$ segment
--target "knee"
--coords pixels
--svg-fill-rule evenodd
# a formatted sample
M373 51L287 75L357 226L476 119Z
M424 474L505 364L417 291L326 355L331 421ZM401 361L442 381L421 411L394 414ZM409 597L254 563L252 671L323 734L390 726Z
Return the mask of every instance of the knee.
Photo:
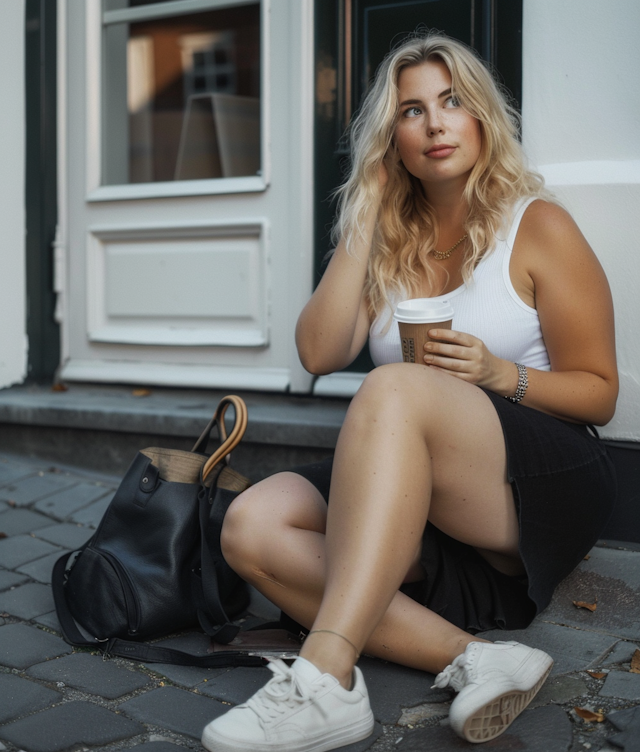
M256 487L251 487L238 496L230 505L225 516L221 533L221 547L224 558L233 569L240 574L247 568L256 565L255 557L260 548L259 544L260 533L264 528L265 522L262 518L260 505L256 499Z
M351 404L355 412L367 415L372 413L377 414L383 411L399 414L405 414L407 410L413 411L419 406L424 406L432 393L438 374L430 369L416 364L406 363L395 363L377 367L368 374L353 400Z

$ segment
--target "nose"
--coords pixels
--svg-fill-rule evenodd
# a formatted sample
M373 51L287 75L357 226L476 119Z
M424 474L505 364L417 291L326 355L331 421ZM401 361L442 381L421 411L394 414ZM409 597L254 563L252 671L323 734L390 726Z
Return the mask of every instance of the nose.
M427 124L427 134L431 137L439 133L443 133L443 123L441 117L441 113L437 109L434 111L430 111Z

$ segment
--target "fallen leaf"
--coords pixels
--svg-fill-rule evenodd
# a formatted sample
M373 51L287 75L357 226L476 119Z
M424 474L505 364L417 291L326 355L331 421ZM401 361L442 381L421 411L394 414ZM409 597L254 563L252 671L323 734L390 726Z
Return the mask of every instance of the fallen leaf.
M68 387L65 384L57 382L59 383L52 384L51 391L56 392L64 392L68 391Z
M582 601L573 601L573 605L578 608L583 608L593 612L597 609L597 600L593 603L589 603Z
M640 649L636 649L632 657L631 662L630 672L640 674Z
M591 554L586 554L588 555L585 555L583 560L587 561L588 560L591 558Z
M591 677L597 679L601 679L608 675L604 672L600 672L588 670L587 672Z
M603 713L599 712L595 712L585 708L574 707L574 710L578 716L585 720L589 722L603 722L605 717Z
M135 397L146 397L151 395L151 390L146 388L137 388L133 390L132 391L132 395Z
M4 539L8 537L6 533L2 532L0 532L0 539Z

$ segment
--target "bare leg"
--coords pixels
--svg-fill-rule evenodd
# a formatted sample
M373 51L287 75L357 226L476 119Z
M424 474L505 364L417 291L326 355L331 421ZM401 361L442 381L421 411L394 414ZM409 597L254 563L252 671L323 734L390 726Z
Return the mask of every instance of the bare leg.
M327 507L317 490L301 476L289 473L281 473L258 484L247 491L235 502L225 524L223 539L226 558L237 571L271 601L304 626L311 628L317 615L325 588L325 534ZM420 670L438 673L475 638L451 624L402 593L396 592L384 616L368 640L362 652Z
M517 560L518 527L511 491L506 479L505 449L499 422L491 403L480 390L443 373L406 364L395 364L372 371L353 401L341 433L336 453L326 534L325 578L317 576L312 587L309 570L299 588L284 587L307 595L303 623L309 623L320 599L312 629L327 630L308 637L301 655L347 685L356 656L349 643L379 655L391 644L397 661L437 671L463 650L472 638L396 591L415 559L427 517L450 536L509 560ZM256 585L295 617L296 606L284 606L285 595L277 592L285 582L274 577L273 587ZM234 567L238 565L233 553L233 514L224 540ZM318 536L313 550L310 538L304 545L322 563L321 540ZM401 643L410 644L414 659L403 660ZM321 537L322 529L307 531Z

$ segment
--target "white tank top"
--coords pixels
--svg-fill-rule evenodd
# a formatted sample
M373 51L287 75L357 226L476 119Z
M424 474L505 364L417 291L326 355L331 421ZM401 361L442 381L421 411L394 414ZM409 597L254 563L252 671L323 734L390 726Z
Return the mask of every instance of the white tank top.
M474 271L472 281L440 297L449 300L454 310L452 326L454 330L469 333L481 339L492 353L498 357L544 371L550 370L549 358L543 338L537 311L528 305L519 297L512 284L509 271L509 265L514 242L523 215L526 209L535 198L526 198L516 204L511 227L501 233L502 237L497 237L495 249L481 260ZM398 325L392 320L388 330L383 331L392 313L385 312L376 318L370 328L369 348L375 366L402 361L402 357ZM403 298L399 297L390 301L395 306Z

